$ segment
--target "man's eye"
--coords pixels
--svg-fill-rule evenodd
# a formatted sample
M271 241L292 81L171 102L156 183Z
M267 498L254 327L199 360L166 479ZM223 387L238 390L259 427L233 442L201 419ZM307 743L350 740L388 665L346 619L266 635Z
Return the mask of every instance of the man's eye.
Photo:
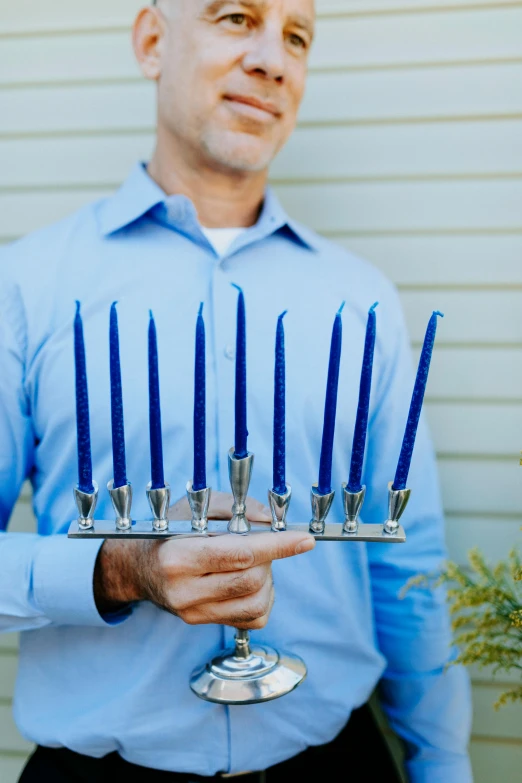
M228 15L224 18L232 22L233 25L242 26L246 23L247 19L246 15L241 13L234 13Z
M306 49L307 45L306 41L300 36L296 34L292 33L288 35L289 42L294 46Z

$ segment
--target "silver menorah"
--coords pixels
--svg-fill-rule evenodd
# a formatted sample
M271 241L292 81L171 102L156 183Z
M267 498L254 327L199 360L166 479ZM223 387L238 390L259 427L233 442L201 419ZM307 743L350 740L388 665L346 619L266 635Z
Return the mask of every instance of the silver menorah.
M383 524L362 523L360 517L365 497L365 486L357 493L349 492L345 483L342 487L345 523L328 523L327 519L336 493L320 494L316 485L311 488L312 520L306 523L286 523L292 492L289 486L283 496L269 489L268 497L272 518L272 524L250 522L247 517L246 503L255 457L250 453L244 458L236 458L232 449L228 453L229 476L234 502L230 521L208 520L211 487L195 491L189 481L186 488L192 519L184 521L169 521L170 489L168 485L159 489L146 488L152 519L133 522L131 514L132 490L130 483L118 488L109 481L108 488L115 514L115 520L95 520L95 512L99 490L94 482L94 493L88 494L75 488L74 493L79 515L70 525L68 536L75 539L126 539L165 539L224 535L277 534L287 530L311 533L317 541L384 543L405 543L406 536L400 520L410 498L410 489L394 490L390 481L388 517ZM211 702L234 705L258 703L278 698L292 691L302 683L307 673L306 663L293 653L279 651L263 644L251 644L249 631L236 630L235 646L224 650L192 674L190 686L198 697Z

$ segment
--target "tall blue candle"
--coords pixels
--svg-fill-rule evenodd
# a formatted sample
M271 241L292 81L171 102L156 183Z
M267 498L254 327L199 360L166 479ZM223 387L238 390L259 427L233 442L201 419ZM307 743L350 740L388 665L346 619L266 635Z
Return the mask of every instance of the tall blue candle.
M418 426L424 398L429 372L436 334L438 317L444 317L442 313L435 310L429 322L420 359L410 408L399 460L393 485L393 490L401 490L406 488Z
M150 311L150 315L148 335L149 394L149 421L151 465L151 489L160 489L165 486L164 473L161 415L158 356L156 327L152 311Z
M352 450L351 464L348 485L348 491L352 493L359 493L362 488L362 475L367 433L374 355L376 336L376 317L375 310L379 303L375 303L369 310L360 383L360 388L358 405Z
M320 461L318 489L318 493L323 495L328 494L333 490L331 486L333 451L339 376L342 342L342 322L341 315L345 303L343 302L335 318L332 334L326 395L322 443Z
M76 301L76 314L74 324L74 343L76 402L77 430L78 472L78 487L82 492L90 494L94 492L92 477L92 463L90 429L88 392L85 349L82 319L80 313L80 302Z
M247 394L246 371L246 316L244 295L242 289L234 283L234 287L239 291L237 307L236 359L235 408L235 441L234 456L239 459L243 459L248 455L247 444L248 433L247 426Z
M286 315L286 311L279 316L277 325L275 355L274 392L274 413L273 436L273 491L282 496L287 492L286 481L286 434L285 429L286 425L285 406L286 398L285 337L283 320Z
M110 328L109 332L110 352L111 411L114 489L127 485L125 447L121 371L119 345L118 320L116 306L116 301L111 305L110 318Z
M195 356L194 391L194 418L193 422L194 436L194 457L193 490L198 491L206 488L206 366L205 326L203 316L203 302L199 310L196 328Z

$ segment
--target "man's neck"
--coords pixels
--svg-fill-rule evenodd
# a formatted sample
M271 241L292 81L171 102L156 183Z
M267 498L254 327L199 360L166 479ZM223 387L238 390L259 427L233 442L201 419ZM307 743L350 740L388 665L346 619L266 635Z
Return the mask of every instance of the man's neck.
M159 141L148 167L148 173L168 195L179 194L187 196L195 206L201 225L209 228L234 227L246 227L254 225L257 221L263 201L267 177L267 172L237 172L214 169L210 166L198 166L187 164L187 157L181 154L170 146L164 145Z

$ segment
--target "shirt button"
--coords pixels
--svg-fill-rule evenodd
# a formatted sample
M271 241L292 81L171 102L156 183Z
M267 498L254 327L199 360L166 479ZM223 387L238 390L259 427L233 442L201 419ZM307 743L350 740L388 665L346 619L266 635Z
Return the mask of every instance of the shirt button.
M230 344L226 346L224 350L224 354L226 358L232 361L235 359L235 350L234 346Z

